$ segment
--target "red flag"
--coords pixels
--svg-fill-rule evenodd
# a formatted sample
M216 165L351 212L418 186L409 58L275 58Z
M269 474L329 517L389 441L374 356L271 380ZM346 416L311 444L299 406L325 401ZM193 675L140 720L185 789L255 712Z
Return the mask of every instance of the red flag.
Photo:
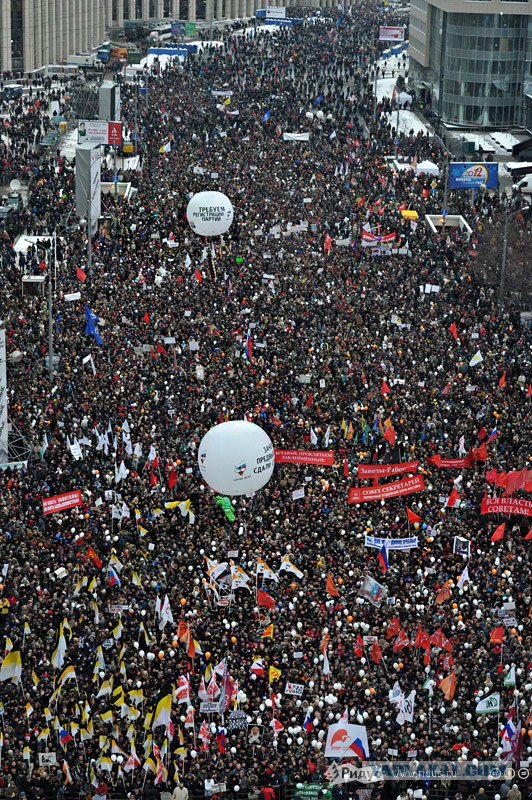
M506 371L505 369L498 383L500 389L501 389L505 388L507 384L506 379Z
M435 456L431 456L426 459L428 464L434 465L435 466L440 467L441 465L442 460L441 455L437 454L433 455Z
M305 403L306 407L311 407L309 406L313 405L313 398L312 393L310 393Z
M76 275L77 279L83 282L87 279L87 274L79 267L77 267L76 271Z
M527 386L526 397L527 400L532 394L532 383Z
M371 660L378 665L382 661L383 657L382 651L378 643L378 639L374 639L371 647L370 656Z
M503 523L497 527L492 535L490 540L492 543L495 542L502 540L504 536L505 528L506 523Z
M177 483L177 476L174 468L173 467L168 475L167 482L169 488L171 489L175 487Z
M355 642L354 649L355 657L356 655L359 659L360 658L362 657L364 653L363 649L364 645L363 640L360 634L358 634Z
M150 474L149 482L152 487L158 485L159 481L156 475L152 470Z
M397 438L395 430L392 428L387 428L384 432L383 436L389 443L391 447L394 447L396 442L396 438Z
M410 508L406 507L407 518L409 523L412 524L418 522L420 522L420 516L412 511Z
M151 321L148 312L145 312L142 319L146 324L150 324Z
M387 628L386 635L386 640L398 635L400 628L400 621L399 617L395 616L389 621Z
M493 629L490 633L490 644L502 644L504 637L504 626L500 626Z
M483 427L481 427L477 434L477 438L481 441L486 438L488 434L487 433L486 429Z
M449 394L451 386L450 382L448 382L445 386L443 390L442 389L442 394L443 396L447 396Z
M497 478L497 470L498 469L494 468L491 470L486 471L485 477L487 482L491 484L495 483L495 482Z
M323 244L324 253L328 254L331 251L332 247L332 239L329 233L327 232L325 236L324 246Z
M326 579L326 591L329 596L338 597L340 596L339 592L336 587L329 571Z
M458 338L457 335L457 329L456 324L454 321L448 328L452 335L455 340Z
M168 353L164 347L159 343L157 346L156 350L158 354L159 353L168 356Z
M93 548L90 545L87 550L87 554L86 555L94 564L98 569L102 568L103 563L97 555Z
M257 605L260 607L266 607L267 609L271 609L275 608L275 601L269 594L259 588L257 591Z
M427 188L423 188L422 193L422 198L425 198L429 197L430 192L429 191Z
M424 627L420 624L415 638L414 645L415 647L419 647L430 650L431 644L430 637L427 631L422 628Z
M381 386L380 392L382 395L391 393L390 392L390 388L386 381L384 380L383 379Z
M457 490L453 487L453 488L449 497L447 501L446 506L451 508L455 507L455 506L457 502L460 498L460 496Z
M473 447L472 454L474 461L486 461L488 457L487 446L485 443L474 449Z
M524 540L532 540L532 527L526 536Z
M348 462L346 457L344 457L343 464L343 471L344 477L348 478L350 476Z
M195 271L195 277L199 284L200 283L201 284L203 280L202 274L199 268L198 267Z
M410 646L410 641L404 629L405 628L401 628L392 648L394 652L398 652L400 650Z

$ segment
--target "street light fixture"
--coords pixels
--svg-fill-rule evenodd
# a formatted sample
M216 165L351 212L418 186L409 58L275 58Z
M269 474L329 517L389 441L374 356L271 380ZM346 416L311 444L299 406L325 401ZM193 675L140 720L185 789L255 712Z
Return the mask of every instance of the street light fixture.
M520 213L528 211L531 207L528 205L522 207L511 213L506 212L504 230L502 255L500 281L499 288L499 301L502 301L504 296L504 289L507 261L507 247L508 223L510 218L516 216Z

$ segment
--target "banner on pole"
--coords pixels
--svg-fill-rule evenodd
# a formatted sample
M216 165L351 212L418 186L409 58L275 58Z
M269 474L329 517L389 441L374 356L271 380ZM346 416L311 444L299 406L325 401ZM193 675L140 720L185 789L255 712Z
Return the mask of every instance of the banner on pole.
M419 460L415 461L393 464L358 464L358 479L388 477L408 472L416 473L419 466Z
M348 504L355 504L401 496L421 491L426 487L422 475L417 475L411 478L407 478L387 484L374 487L354 488L349 489Z
M73 491L43 499L43 513L46 515L59 512L64 510L82 505L82 497L80 489Z
M311 464L322 466L333 466L334 462L334 451L287 450L276 450L274 451L275 459L275 463Z
M381 537L372 536L366 534L365 539L365 546L375 548L380 550L386 542L388 550L406 550L413 549L418 547L418 537L410 537L398 539L388 539Z
M501 497L499 498L485 498L482 500L480 514L500 514L507 515L514 514L532 517L532 501L516 498L509 498Z

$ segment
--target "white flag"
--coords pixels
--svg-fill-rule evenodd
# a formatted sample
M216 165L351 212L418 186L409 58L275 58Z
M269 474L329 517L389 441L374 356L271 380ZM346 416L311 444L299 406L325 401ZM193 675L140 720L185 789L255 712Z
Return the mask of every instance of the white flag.
M465 445L465 438L463 435L459 440L459 449L458 453L459 457L465 456L467 451L466 452Z
M330 435L330 424L329 424L325 433L323 443L324 448L326 449L329 447Z
M470 581L469 573L468 571L468 567L466 566L463 571L457 583L457 585L459 589L463 588L463 587L465 583Z
M473 367L479 364L483 361L483 357L479 349L474 356L472 358L469 363L469 367Z
M503 684L505 688L511 687L515 687L516 683L516 670L515 665L511 665L509 672L504 676Z
M487 697L482 699L477 703L476 708L476 714L498 714L500 711L500 694L497 692L492 694Z
M415 702L416 690L412 690L408 696L401 694L399 701L399 711L396 720L398 724L403 725L405 721L413 722L414 704Z

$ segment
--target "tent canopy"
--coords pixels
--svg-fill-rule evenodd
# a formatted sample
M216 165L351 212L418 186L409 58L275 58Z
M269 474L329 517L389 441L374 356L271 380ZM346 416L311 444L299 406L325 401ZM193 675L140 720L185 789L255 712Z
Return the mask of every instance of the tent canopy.
M417 165L416 170L416 174L428 174L436 176L439 176L439 170L436 164L428 160L425 160Z

